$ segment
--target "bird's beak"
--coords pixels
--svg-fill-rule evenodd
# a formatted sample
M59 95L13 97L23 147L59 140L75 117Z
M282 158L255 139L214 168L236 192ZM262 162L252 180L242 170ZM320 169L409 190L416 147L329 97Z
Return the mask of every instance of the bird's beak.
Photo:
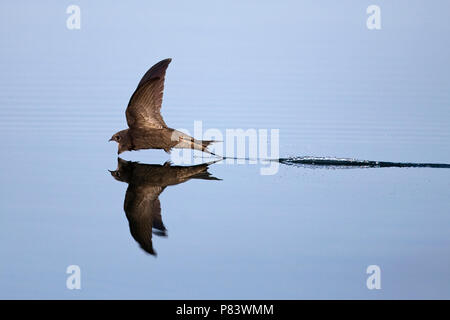
M111 138L107 141L109 142L114 141L113 138Z

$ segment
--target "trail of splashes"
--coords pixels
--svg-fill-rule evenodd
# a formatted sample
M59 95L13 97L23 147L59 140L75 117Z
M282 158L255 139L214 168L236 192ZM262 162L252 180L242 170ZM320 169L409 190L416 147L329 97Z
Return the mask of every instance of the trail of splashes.
M450 164L434 163L419 163L397 162L380 161L362 160L347 158L321 157L290 157L288 158L282 158L274 160L286 165L320 167L339 168L386 168L390 167L405 168L450 168Z
M258 158L254 159L250 158L226 157L216 155L212 155L219 159L212 162L216 162L228 159L236 160L259 161L267 162L274 161L282 164L294 166L324 168L387 168L391 167L404 168L446 168L450 169L450 164L438 163L421 163L399 162L378 161L366 160L361 160L349 158L323 157L313 157L309 156L281 158L277 159L264 159ZM198 157L199 158L205 158L203 157Z

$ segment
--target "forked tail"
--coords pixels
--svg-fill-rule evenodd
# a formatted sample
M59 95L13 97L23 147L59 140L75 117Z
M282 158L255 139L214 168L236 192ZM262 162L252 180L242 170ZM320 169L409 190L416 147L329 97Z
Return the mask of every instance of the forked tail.
M222 156L217 155L209 150L208 147L209 145L221 141L211 140L194 140L194 149L200 150L204 152L208 153L214 156L220 157Z

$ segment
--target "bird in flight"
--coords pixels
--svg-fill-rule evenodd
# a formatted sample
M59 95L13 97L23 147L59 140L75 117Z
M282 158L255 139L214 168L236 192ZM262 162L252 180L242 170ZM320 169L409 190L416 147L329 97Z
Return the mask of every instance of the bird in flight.
M118 132L113 135L109 141L116 141L118 144L118 154L127 151L146 149L162 149L169 154L172 148L182 148L199 150L214 155L216 155L207 149L208 145L217 141L211 140L198 140L186 134L174 129L168 127L164 121L160 112L163 98L164 84L166 70L171 61L170 58L158 62L145 73L131 97L126 110L126 119L129 128Z

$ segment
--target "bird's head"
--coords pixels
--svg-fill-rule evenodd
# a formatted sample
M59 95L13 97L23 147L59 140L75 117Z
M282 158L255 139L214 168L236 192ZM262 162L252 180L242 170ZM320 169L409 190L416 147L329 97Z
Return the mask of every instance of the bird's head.
M128 129L117 132L108 140L110 141L114 141L118 143L118 154L119 154L125 151L131 150L131 142L129 136L129 131Z
M132 178L132 175L134 166L134 162L130 161L127 161L120 158L118 158L118 165L116 170L112 171L113 170L108 170L113 178L119 181L129 183Z

